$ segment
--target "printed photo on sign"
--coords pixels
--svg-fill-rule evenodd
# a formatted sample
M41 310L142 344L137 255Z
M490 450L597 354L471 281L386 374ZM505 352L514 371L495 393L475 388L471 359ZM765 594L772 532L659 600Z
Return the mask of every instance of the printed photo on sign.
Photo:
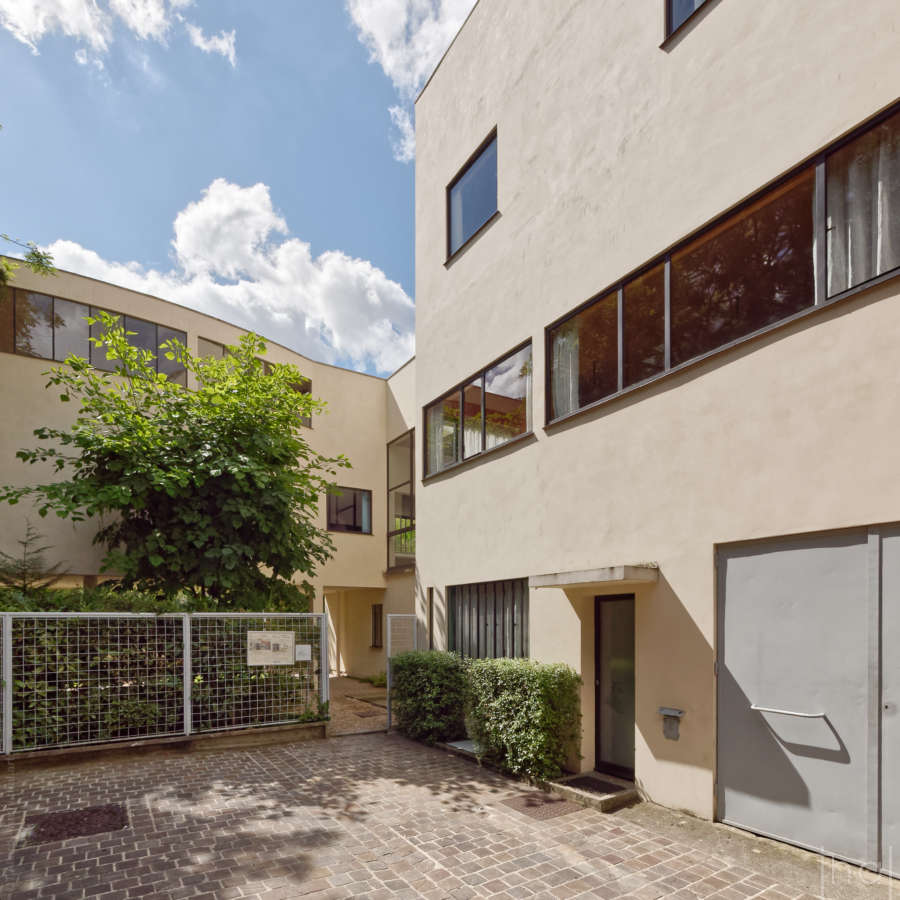
M294 633L285 631L248 631L247 636L247 666L284 665L291 665L295 662Z

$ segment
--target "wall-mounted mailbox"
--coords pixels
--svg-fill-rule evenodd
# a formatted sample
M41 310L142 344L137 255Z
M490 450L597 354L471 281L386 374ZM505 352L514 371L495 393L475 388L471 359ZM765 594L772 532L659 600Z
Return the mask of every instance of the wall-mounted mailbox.
M668 707L660 707L659 712L663 719L663 734L666 739L675 741L679 740L679 736L680 722L685 714L684 710Z

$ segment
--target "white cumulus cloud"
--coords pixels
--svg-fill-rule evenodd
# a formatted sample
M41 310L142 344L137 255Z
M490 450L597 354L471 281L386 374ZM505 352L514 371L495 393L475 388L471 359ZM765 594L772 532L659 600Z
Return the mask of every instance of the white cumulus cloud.
M102 52L106 50L111 36L111 24L109 15L93 0L0 0L0 24L16 38L37 53L37 45L46 34L57 30L68 36L85 42L95 51Z
M414 158L415 144L409 111L413 98L432 72L475 4L476 0L346 0L347 10L356 28L359 39L369 50L371 61L378 64L393 83L404 106L390 108L389 113L398 135L393 142L395 159L406 163Z
M212 182L199 200L191 203L175 217L172 268L162 272L134 262L121 263L104 260L99 254L72 241L58 240L48 247L57 266L167 299L244 326L315 359L385 374L401 366L414 352L414 303L401 287L369 262L332 250L314 257L308 243L290 235L287 223L273 206L268 186L261 184L244 187L220 178Z
M170 13L163 0L109 0L110 9L123 21L125 25L141 39L153 39L160 42L164 42L171 23Z
M415 130L409 110L402 106L391 106L389 110L390 117L396 129L397 134L392 143L392 147L395 159L401 162L411 162L415 157Z
M191 42L194 46L207 53L218 53L228 60L233 68L236 63L235 40L235 29L228 32L223 30L217 35L206 36L201 28L191 23L186 22L185 25Z
M141 40L151 40L165 45L173 28L183 24L192 44L207 53L214 52L222 55L235 65L235 30L207 37L199 27L185 21L179 11L193 4L193 0L0 0L0 25L37 54L40 41L49 33L59 32L83 44L76 53L76 61L83 66L88 63L87 47L96 58L107 52L114 40L117 24Z

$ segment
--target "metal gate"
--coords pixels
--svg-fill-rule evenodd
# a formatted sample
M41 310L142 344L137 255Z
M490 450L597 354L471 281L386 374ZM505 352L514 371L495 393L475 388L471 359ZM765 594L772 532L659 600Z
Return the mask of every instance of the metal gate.
M418 622L416 614L387 614L387 625L386 663L387 671L387 730L390 731L392 724L392 658L401 653L418 649Z
M718 552L718 751L717 810L720 821L889 873L900 855L900 715L900 667L893 651L900 640L900 527L862 529L733 545Z

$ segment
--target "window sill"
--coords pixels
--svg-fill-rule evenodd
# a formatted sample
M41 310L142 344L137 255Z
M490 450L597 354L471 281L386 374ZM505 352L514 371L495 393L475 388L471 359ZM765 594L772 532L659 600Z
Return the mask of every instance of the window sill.
M535 438L534 430L529 430L503 443L457 462L438 471L423 477L422 483L426 484L438 480L451 473L503 452Z
M449 268L495 221L501 217L501 213L498 209L456 250L445 259L444 268Z
M373 536L373 532L363 532L337 528L327 527L326 529L329 533L338 534L344 534L362 536Z
M750 343L812 316L816 315L857 295L894 279L900 280L900 269L894 269L861 284L828 298L824 303L813 305L789 317L780 320L765 327L670 368L663 372L607 396L590 404L558 417L547 421L544 426L544 432L550 432L592 412L666 380L672 376L679 374L741 346Z

